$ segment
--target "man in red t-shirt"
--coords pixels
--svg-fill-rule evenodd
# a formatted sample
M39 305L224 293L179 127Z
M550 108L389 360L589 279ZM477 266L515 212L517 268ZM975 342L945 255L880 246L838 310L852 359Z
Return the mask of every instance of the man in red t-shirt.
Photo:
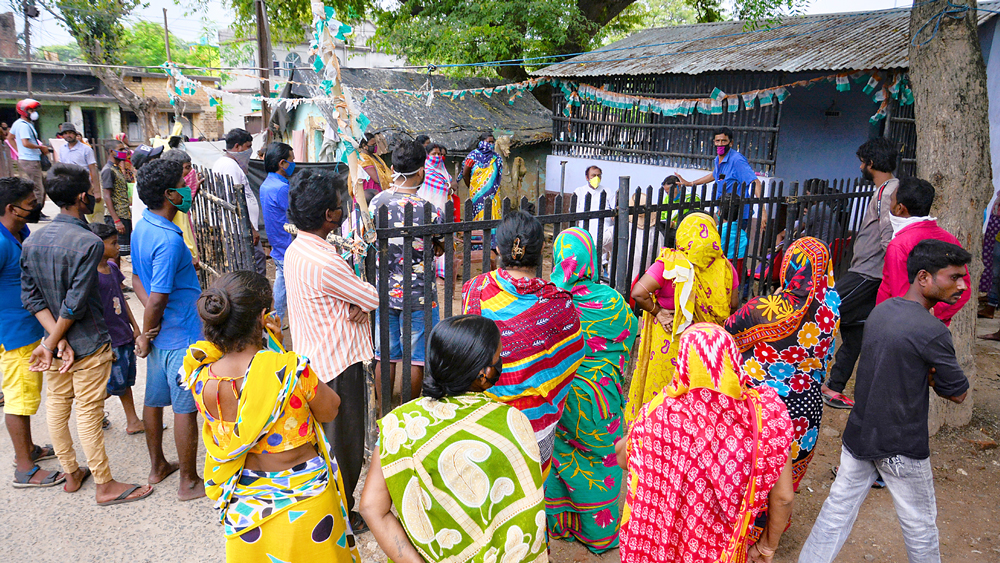
M890 201L890 219L893 230L893 237L886 250L882 279L877 295L876 305L887 299L904 295L911 285L907 272L906 262L910 252L921 240L934 239L961 246L958 239L950 233L937 225L935 218L928 215L935 196L935 190L928 181L912 177L900 178L898 188L892 195ZM955 304L939 303L934 306L931 312L946 325L969 300L970 295L967 291ZM971 281L967 266L964 278L971 288Z

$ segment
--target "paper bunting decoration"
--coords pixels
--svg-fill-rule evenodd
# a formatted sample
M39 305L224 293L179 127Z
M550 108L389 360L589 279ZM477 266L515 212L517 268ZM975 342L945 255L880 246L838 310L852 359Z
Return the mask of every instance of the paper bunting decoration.
M711 99L715 101L720 101L727 96L725 93L717 87L715 87L710 95Z
M770 106L773 102L774 95L773 91L769 90L763 90L758 93L759 103L761 107Z
M755 100L759 92L755 90L750 92L745 93L742 95L743 99L744 107L746 110L750 110L754 109L755 104Z
M879 77L878 73L873 73L866 84L863 89L864 94L869 95L874 91L877 86L879 82Z
M837 75L836 80L836 87L837 91L841 92L850 91L850 85L849 76L845 74L846 75Z

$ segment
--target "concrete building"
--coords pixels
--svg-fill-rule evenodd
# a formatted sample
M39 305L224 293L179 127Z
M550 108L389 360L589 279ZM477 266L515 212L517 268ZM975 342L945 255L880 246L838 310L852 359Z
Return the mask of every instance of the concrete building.
M259 80L249 75L255 72L232 73L221 89L233 95L223 95L223 105L225 109L224 125L225 131L238 126L254 133L260 131L260 103L248 97L259 93ZM405 65L405 60L375 50L367 44L375 34L376 28L371 22L366 21L354 26L353 43L337 42L336 49L341 68L381 68ZM310 67L315 57L310 51L311 37L304 37L303 42L293 46L275 43L272 47L272 70L270 77L272 91L276 93L280 91L295 69ZM237 38L231 29L219 31L220 46L248 43L255 48L247 51L245 59L235 66L257 67L257 52L254 40Z

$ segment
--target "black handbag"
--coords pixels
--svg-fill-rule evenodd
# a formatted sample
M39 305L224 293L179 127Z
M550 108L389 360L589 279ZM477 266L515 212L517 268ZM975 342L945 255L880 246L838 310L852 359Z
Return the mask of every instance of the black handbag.
M40 154L39 162L41 170L44 172L49 170L52 165L51 161L46 154Z

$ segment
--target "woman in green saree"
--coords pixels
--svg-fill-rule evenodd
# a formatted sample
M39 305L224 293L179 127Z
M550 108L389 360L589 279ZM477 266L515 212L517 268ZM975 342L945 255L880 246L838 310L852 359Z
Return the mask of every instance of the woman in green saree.
M500 332L493 321L476 315L461 315L441 321L431 332L422 397L398 407L380 421L379 449L374 453L359 507L381 549L396 563L422 563L426 561L474 561L482 563L548 561L546 524L539 449L529 419L517 409L487 397L483 392L498 380L502 370ZM394 505L399 517L392 515Z
M622 473L615 459L615 443L623 437L624 395L621 378L629 359L629 352L636 337L637 321L624 297L612 288L598 282L598 254L588 231L574 227L561 232L554 242L552 283L571 294L580 316L581 331L585 337L584 358L572 381L566 404L557 427L552 467L546 482L546 505L549 534L553 537L581 541L591 552L600 553L618 546L619 509L618 504Z

